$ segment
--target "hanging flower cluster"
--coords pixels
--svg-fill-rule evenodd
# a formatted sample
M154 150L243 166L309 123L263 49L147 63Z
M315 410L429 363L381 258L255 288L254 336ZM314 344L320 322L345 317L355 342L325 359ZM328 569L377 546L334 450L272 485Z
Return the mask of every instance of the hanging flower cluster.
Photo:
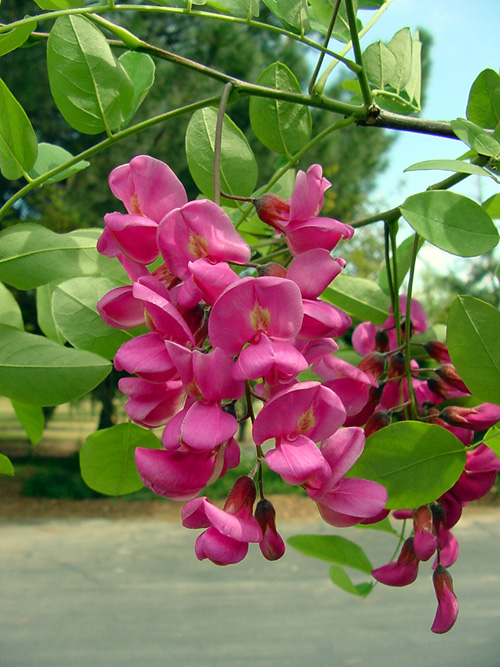
M405 367L404 345L398 345L396 321L392 315L379 327L365 321L354 329L352 340L355 351L363 357L357 368L332 356L316 361L312 367L325 386L331 387L342 397L345 393L356 394L358 398L343 425L364 426L365 437L390 424L395 419L406 419L405 409L410 401L410 390L414 393L419 418L437 424L450 431L467 447L480 438L481 434L500 420L500 406L486 403L470 408L451 404L439 410L440 403L471 395L451 362L446 345L438 341L430 341L424 345L427 355L441 365L437 368L420 368L416 360L411 360L411 387L409 387ZM438 602L438 609L431 630L436 633L445 633L454 625L458 612L458 605L451 578L447 570L457 559L460 548L450 529L459 521L464 505L486 495L492 487L500 470L500 461L493 451L480 442L467 450L465 468L458 480L449 490L432 504L393 512L394 518L412 521L413 533L404 543L397 560L372 570L372 576L381 583L392 586L404 586L413 583L417 577L420 563L435 556L433 582ZM412 300L411 311L410 335L424 332L428 326L427 315L418 300ZM407 304L406 296L399 297L400 312L405 313ZM402 320L401 335L404 340L407 329ZM386 516L390 513L385 509L376 519Z
M253 201L259 218L273 227L292 257L288 266L250 263L252 251L221 207L206 198L188 202L184 187L166 164L147 156L139 156L112 171L109 181L113 194L124 203L127 213L109 213L97 250L120 261L132 283L112 290L97 303L100 315L108 325L128 330L144 324L149 330L121 346L114 360L115 369L130 374L119 381L119 389L127 396L126 411L131 420L148 428L163 427L161 450L136 448L136 465L143 484L161 496L185 502L181 521L186 528L205 529L196 540L196 557L224 565L241 561L254 541L268 560L280 559L286 548L276 528L274 508L263 492L262 462L289 484L303 487L327 523L341 527L376 522L388 515L386 489L375 482L346 476L362 453L366 437L395 420L409 418L405 408L411 400L420 412L412 418L425 419L452 431L468 448L476 434L500 420L500 407L486 404L470 409L452 405L440 410L441 401L470 394L449 360L446 346L435 341L426 345L428 354L442 365L430 375L413 360L408 374L403 337L427 330L427 315L419 302L411 301L410 322L397 322L392 314L381 327L365 321L355 328L352 338L354 348L363 358L357 368L334 355L338 348L334 339L345 334L352 324L348 315L319 297L345 266L345 261L330 254L341 240L353 237L353 227L319 215L328 183L319 164L299 172L289 202L269 193ZM405 541L397 561L375 569L372 574L379 581L396 587L414 582L420 562L435 556L433 581L439 605L432 631L440 633L450 630L459 611L448 568L458 556L458 545L450 530L458 522L464 504L489 492L500 468L500 461L484 444L467 450L467 464L460 478L450 490L430 506L400 509L394 516L413 520L413 535ZM241 422L251 418L257 460L254 469L236 481L222 510L198 493L240 463L240 447L235 437ZM319 381L300 381L300 374L310 367ZM406 311L406 297L399 297L400 312ZM255 508L257 470L260 499Z
M327 522L341 527L377 516L387 501L386 489L374 482L344 477L363 451L364 433L358 426L341 429L356 397L338 394L328 383L298 381L298 374L338 350L335 340L352 325L346 313L318 298L346 264L329 254L342 238L351 238L354 229L335 220L319 216L327 183L318 164L299 174L289 203L267 194L255 203L260 216L282 233L294 259L287 269L271 263L248 275L238 273L250 262L251 250L222 208L207 199L188 202L183 186L168 166L148 156L139 156L112 171L109 181L113 194L123 202L128 212L105 215L105 229L99 240L98 250L109 257L118 257L132 283L109 291L97 305L102 318L111 326L127 329L145 324L150 331L125 343L115 356L115 367L132 375L119 381L119 389L128 396L126 412L133 421L148 428L164 426L161 450L136 448L136 464L143 484L162 496L187 502L182 511L183 526L206 529L196 543L196 555L219 564L236 563L246 555L249 542L258 542L266 559L280 558L286 548L276 529L274 509L261 488L261 498L253 514L257 486L246 475L237 481L222 510L205 498L197 497L201 490L239 464L240 450L235 437L240 421L251 416L259 466L263 460L289 484L303 486ZM258 397L263 406L254 419L253 400ZM266 441L275 441L265 454L262 446Z

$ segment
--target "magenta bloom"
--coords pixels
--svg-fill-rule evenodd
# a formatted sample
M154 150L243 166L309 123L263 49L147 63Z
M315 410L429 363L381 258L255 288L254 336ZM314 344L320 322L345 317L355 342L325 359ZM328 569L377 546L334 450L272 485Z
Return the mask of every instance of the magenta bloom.
M136 337L125 343L120 347L114 358L114 366L119 371L123 370L129 373L134 374L146 381L160 383L174 379L177 375L177 370L166 347L166 342L160 334L154 332Z
M495 482L497 475L500 470L500 461L493 451L484 444L482 444L474 450L467 452L467 458L464 470L455 484L450 490L453 495L463 503L478 499L484 496L488 493Z
M419 561L415 553L413 543L413 538L409 537L405 542L398 558L396 562L392 562L371 571L372 576L378 581L386 585L399 587L408 585L412 583L416 580L418 573Z
M420 507L413 513L414 535L414 547L415 553L420 561L427 561L435 552L437 544L437 538L433 533L433 519L431 509L426 505Z
M433 582L438 602L438 606L435 618L430 631L438 634L442 634L448 632L452 628L456 621L458 614L458 602L455 594L454 594L452 577L443 565L438 565L433 574Z
M123 202L129 214L140 215L159 223L166 214L173 209L184 205L187 201L186 193L182 184L172 170L165 163L146 155L138 155L127 164L122 165L112 170L109 177L109 186L114 195Z
M289 484L303 484L309 477L323 468L324 458L315 443L325 440L339 428L345 419L345 411L340 400L334 392L317 382L306 382L295 384L277 394L266 403L253 424L253 437L256 444L261 444L272 438L276 438L276 447L266 453L266 463Z
M301 327L303 316L302 298L298 286L291 280L273 277L261 277L257 278L247 277L229 286L215 302L210 316L208 328L210 340L214 347L220 347L231 355L238 354L246 343L256 343L264 332L272 340L293 342Z
M97 309L103 321L109 326L121 329L129 329L144 325L145 321L144 316L144 307L142 302L133 296L133 285L125 285L113 289L106 293L97 303Z
M346 474L360 456L363 450L365 439L361 428L352 427L339 430L322 443L320 449L324 459L324 467L308 480L304 485L309 497L316 501L320 513L323 519L331 525L342 527L351 526L376 516L382 511L387 501L387 492L385 488L376 482L354 478L345 478Z
M378 387L378 384L372 376L349 363L339 358L332 355L321 357L322 358L312 364L312 371L325 381L324 384L336 392L342 401L346 410L348 416L356 414L360 412L368 402L370 387Z
M488 430L500 420L500 406L489 403L485 403L471 408L456 406L448 406L440 413L439 417L451 425L473 430L478 431Z
M216 507L206 497L198 498L188 501L182 511L182 526L189 528L209 528L197 538L195 548L196 557L200 560L207 558L217 565L225 565L239 562L247 555L249 542L261 542L263 538L262 531L257 521L252 514L253 506L256 495L255 484L251 478L243 476L236 481L227 499L223 509Z
M162 221L158 230L158 247L170 270L181 279L190 278L189 263L205 257L215 263L225 261L243 264L249 260L251 252L249 246L237 232L228 216L220 207L210 200L197 200L188 203L168 213Z
M132 421L148 428L154 428L165 424L180 410L185 399L185 394L181 380L174 380L163 383L151 383L139 378L130 377L119 379L118 385L121 392L130 398L125 405L125 410Z
M324 249L331 252L341 239L351 238L354 232L353 228L334 219L318 217L323 204L325 190L330 186L329 181L322 176L322 169L320 165L312 165L306 173L300 170L297 176L291 199L287 202L272 194L264 195L254 202L258 216L263 220L284 234L288 246L292 255L297 256L311 250Z

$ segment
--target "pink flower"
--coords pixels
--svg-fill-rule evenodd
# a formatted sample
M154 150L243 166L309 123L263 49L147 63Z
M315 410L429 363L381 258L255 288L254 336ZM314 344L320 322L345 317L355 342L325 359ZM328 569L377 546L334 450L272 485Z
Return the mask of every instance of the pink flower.
M190 278L189 263L202 258L206 258L215 263L226 261L242 264L248 262L251 252L249 246L237 232L230 219L220 206L209 200L197 200L188 203L181 207L173 210L164 217L158 229L158 247L170 270L181 279Z
M331 185L322 175L322 169L320 165L312 165L306 173L302 171L298 172L292 196L289 202L285 202L275 195L267 194L254 201L257 213L260 218L284 234L287 243L292 255L297 256L305 252L321 248L331 251L341 239L351 238L354 232L353 228L334 219L318 217L320 211L323 205L324 192Z
M224 475L227 469L234 468L239 464L240 454L239 445L232 439L216 450L209 452L196 452L182 447L174 451L151 449L138 447L135 451L135 459L138 472L143 484L157 494L178 501L184 501L194 498L204 488L220 477Z
M138 155L127 164L122 165L112 170L109 177L109 186L114 195L124 203L128 213L139 215L149 218L157 223L171 210L184 205L187 200L184 188L174 172L164 163L147 155Z
M317 375L324 380L323 384L333 390L339 396L343 403L348 416L358 413L368 403L370 387L378 387L377 383L373 377L347 362L332 355L322 357L312 365L312 371Z
M180 410L185 399L185 394L181 380L174 380L163 383L151 383L139 378L131 377L120 379L118 383L120 391L130 398L125 405L125 410L132 421L148 428L154 428L165 424Z
M489 403L484 403L473 408L469 408L457 406L449 406L443 409L440 414L440 418L451 425L473 430L478 431L488 430L500 420L500 406Z
M413 514L414 536L414 547L415 553L420 561L427 561L435 552L437 543L437 539L433 532L433 519L431 509L426 505L418 508Z
M452 628L456 621L458 614L458 602L455 594L454 594L452 577L443 565L438 565L433 574L433 582L438 602L438 608L430 631L438 634L442 634L448 632Z
M144 307L141 301L134 297L132 284L115 288L106 293L97 303L97 309L103 321L109 326L121 329L129 329L144 325Z
M346 474L360 456L363 450L365 441L362 429L353 427L340 429L321 444L320 450L325 462L322 469L318 471L303 484L309 497L316 501L320 513L323 519L331 525L342 527L351 526L376 516L382 511L387 501L387 490L379 484L368 480L353 478L345 478Z
M255 484L251 478L244 476L237 479L222 510L216 507L206 497L198 498L188 501L182 511L182 526L189 528L209 528L197 538L195 548L196 557L200 560L207 558L217 565L225 565L239 562L247 555L249 542L261 542L263 538L262 530L252 513L256 495Z
M450 490L453 495L463 503L478 499L484 496L488 493L495 482L500 468L500 461L493 451L484 444L480 444L476 449L467 452L467 458L464 470L455 484Z
M396 562L392 562L371 571L372 576L378 581L383 584L397 587L409 585L415 581L418 575L419 561L415 553L413 543L413 538L409 537L405 542L398 558Z
M115 356L114 365L117 370L134 374L146 381L160 383L174 379L177 375L177 370L166 347L166 342L159 333L148 333L132 339L121 346Z
M210 340L213 346L222 348L230 355L238 354L246 343L257 343L263 333L273 340L293 342L301 327L303 316L302 300L298 286L290 280L273 277L262 277L258 278L246 277L229 286L215 302L210 316L208 328Z

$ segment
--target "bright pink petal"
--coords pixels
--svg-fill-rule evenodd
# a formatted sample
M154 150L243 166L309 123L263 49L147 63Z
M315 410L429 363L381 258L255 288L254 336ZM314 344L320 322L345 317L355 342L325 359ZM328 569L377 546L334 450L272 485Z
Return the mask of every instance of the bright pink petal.
M297 485L303 484L310 477L323 467L323 458L320 451L313 441L304 436L299 436L292 441L282 439L277 442L276 448L267 452L265 459L270 469L279 474L286 483Z
M181 381L175 381L159 384L147 382L139 378L123 378L118 381L119 390L130 398L125 405L125 409L131 420L146 427L154 428L167 423L171 417L180 410L185 398L185 394Z
M114 363L116 370L123 371L136 375L147 381L160 383L169 381L176 376L177 371L168 352L163 338L158 333L149 333L137 337L122 345L115 356Z
M132 214L110 213L104 216L104 220L106 227L111 233L120 249L124 254L134 261L140 264L150 264L158 257L158 249L156 239L158 225L153 221L142 216Z
M322 248L332 252L341 239L351 239L355 231L352 227L334 219L316 217L303 222L290 222L286 229L285 239L292 255L296 256L313 249Z
M192 279L200 291L205 302L209 305L213 305L217 299L227 287L239 280L238 274L232 270L226 262L222 262L214 263L206 259L200 259L193 262L189 262L188 268L192 275Z
M207 558L215 564L220 566L238 563L243 560L248 552L248 543L239 541L221 534L213 527L207 530L197 538L195 546L195 552L198 559L201 560Z
M316 164L309 167L306 173L300 169L297 175L291 200L290 201L290 220L305 220L318 215L323 205L323 199L325 190L331 185L329 181L322 176L322 167Z
M382 511L387 501L387 491L383 486L372 481L353 478L344 478L339 483L337 488L324 495L318 503L322 517L330 524L343 527L358 524L360 520L375 516Z
M199 401L193 404L187 412L183 421L181 429L181 435L182 441L187 447L199 451L210 451L217 447L234 436L238 429L238 425L234 416L228 413L223 411L220 405L211 403L209 405Z
M375 336L378 328L370 322L363 322L355 328L352 337L352 343L355 350L360 355L364 356L375 350Z
M97 309L103 321L109 326L121 329L129 329L144 325L144 307L142 302L134 297L132 285L121 286L113 289L102 297L97 304Z
M297 283L300 289L303 298L313 299L319 296L332 281L342 270L342 262L331 257L330 253L326 250L321 248L317 248L301 254L292 261L287 274L287 278Z
M452 579L445 567L439 564L433 575L433 581L438 602L438 608L431 629L433 633L442 634L448 632L454 625L458 615L458 601L454 593Z
M298 337L304 339L315 339L329 336L338 337L342 335L348 330L352 323L351 319L345 312L331 304L318 300L303 299L303 305L304 315L302 325Z
M187 200L184 188L174 172L164 163L147 155L140 155L133 158L130 163L119 166L110 173L109 180L110 189L117 198L122 200L129 213L143 214L158 223L171 210L185 204Z

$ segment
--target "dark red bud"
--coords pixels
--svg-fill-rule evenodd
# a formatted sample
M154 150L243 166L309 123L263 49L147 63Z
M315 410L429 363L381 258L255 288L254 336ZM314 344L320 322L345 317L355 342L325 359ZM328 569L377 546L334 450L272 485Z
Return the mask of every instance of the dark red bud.
M468 389L460 377L452 363L446 363L436 370L436 374L443 380L448 384L465 393L469 393Z
M389 338L387 333L383 330L377 330L375 337L375 347L378 352L386 352L389 348Z
M389 362L388 374L388 378L398 377L404 375L406 369L405 366L405 357L403 353L399 352L391 355Z
M368 437L375 432L391 424L392 420L392 413L387 411L383 411L379 410L379 411L374 412L372 416L368 420L364 428L365 437Z
M266 193L253 201L257 214L259 218L273 227L281 231L282 225L281 227L280 222L287 222L289 218L290 208L290 204L276 195L271 193Z
M256 497L256 488L253 479L248 476L241 476L235 482L224 506L224 511L234 515L245 506L251 514Z
M385 370L385 364L386 360L384 355L379 352L371 352L363 358L359 364L358 363L358 368L364 372L370 375L377 381L383 374Z
M259 277L264 276L269 276L286 278L288 272L286 268L279 264L275 262L270 262L257 267L257 273Z
M439 341L435 340L431 340L424 345L424 347L431 358L435 359L441 363L450 363L450 359L447 346L443 343Z
M260 545L261 552L267 560L276 560L282 557L285 551L285 545L276 528L275 519L276 513L274 507L271 502L266 499L261 499L256 506L255 514L255 518L261 527L263 535L263 539Z

